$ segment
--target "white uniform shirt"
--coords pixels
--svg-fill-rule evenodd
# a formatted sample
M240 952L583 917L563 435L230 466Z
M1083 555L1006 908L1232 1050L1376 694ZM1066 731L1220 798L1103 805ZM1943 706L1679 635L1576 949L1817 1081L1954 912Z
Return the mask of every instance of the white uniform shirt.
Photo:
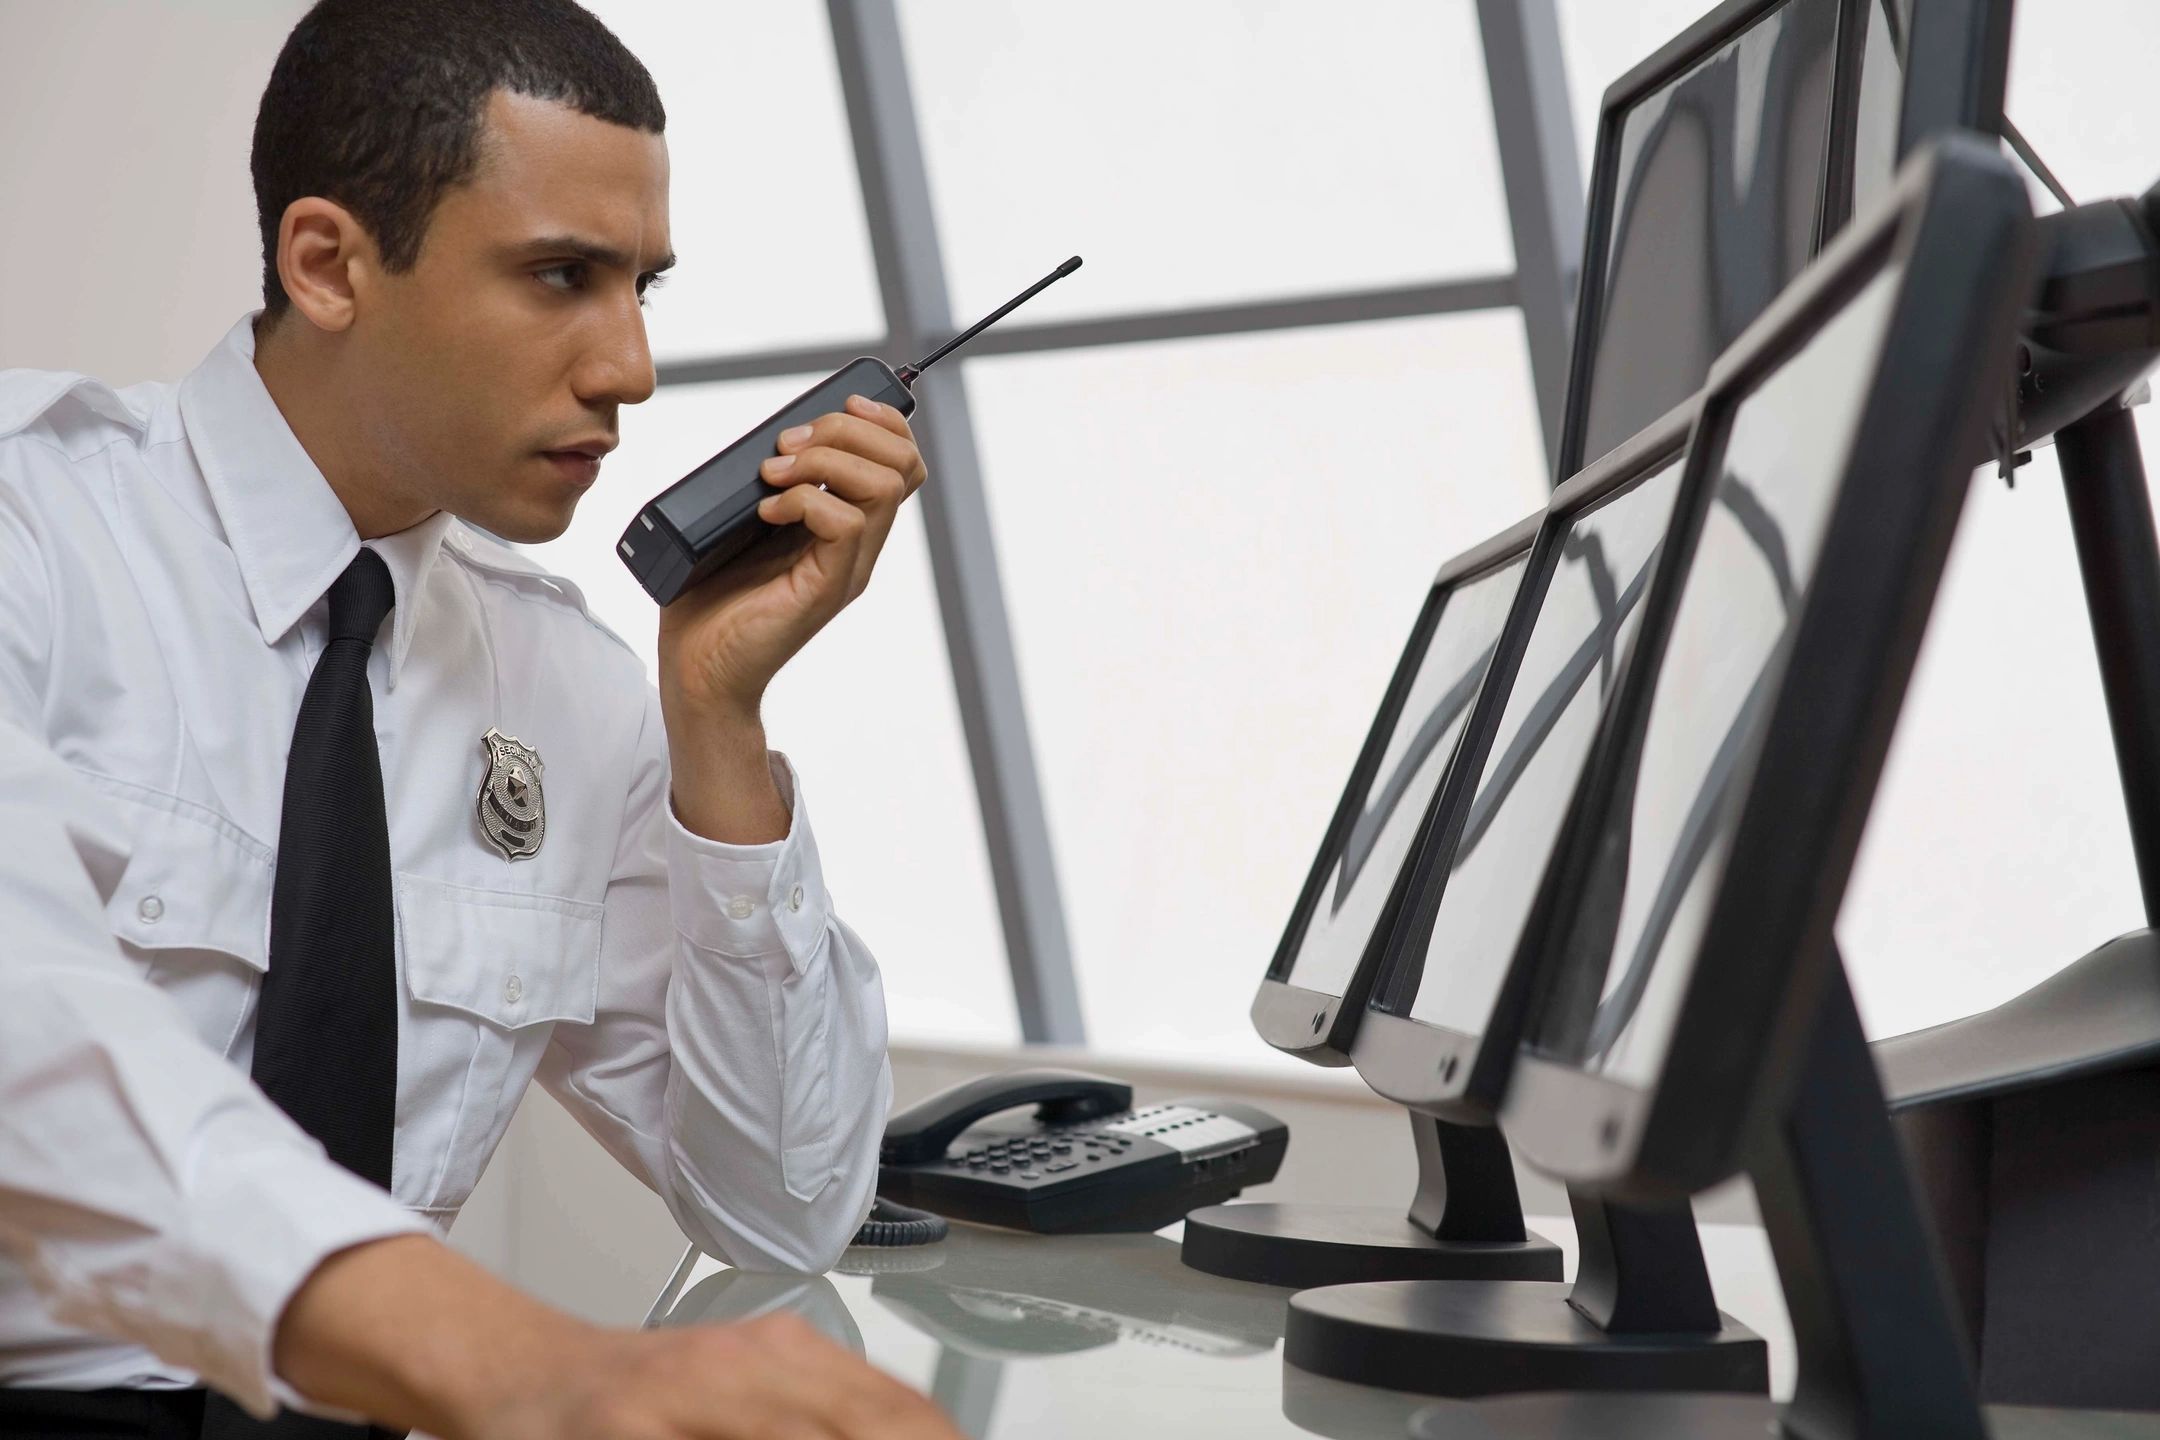
M268 1370L270 1334L285 1300L320 1260L349 1243L450 1220L468 1197L534 1075L614 1156L654 1188L701 1247L744 1268L822 1270L834 1260L868 1209L890 1088L881 980L868 950L832 913L796 777L774 756L791 833L769 846L727 846L690 835L673 818L659 702L636 657L588 614L576 589L447 515L373 542L395 581L395 607L368 661L394 871L399 1034L393 1200L336 1167L246 1079L267 940L287 745L325 630L325 594L362 542L254 371L250 315L183 382L113 389L75 374L0 371L0 1384L61 1388L215 1382L258 1409L283 1390ZM539 752L547 831L536 856L509 862L482 837L475 810L490 726Z

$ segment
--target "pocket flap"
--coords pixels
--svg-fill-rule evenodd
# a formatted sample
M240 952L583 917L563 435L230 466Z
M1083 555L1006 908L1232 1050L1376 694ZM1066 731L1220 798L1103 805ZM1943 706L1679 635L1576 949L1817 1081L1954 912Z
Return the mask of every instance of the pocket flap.
M402 873L395 876L397 918L406 984L416 1001L455 1008L508 1029L549 1021L591 1023L595 1014L604 906L576 899L460 886Z
M107 927L116 938L144 950L209 950L231 955L257 971L266 970L274 862L270 850L215 813L184 800L105 777L95 777L93 784L124 805L133 838L126 869L106 902Z

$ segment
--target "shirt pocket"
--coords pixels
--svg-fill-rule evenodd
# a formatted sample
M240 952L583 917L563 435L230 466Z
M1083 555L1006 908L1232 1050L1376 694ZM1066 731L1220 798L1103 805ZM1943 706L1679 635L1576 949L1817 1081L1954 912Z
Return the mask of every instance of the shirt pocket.
M469 1196L525 1091L557 1021L590 1025L596 1012L604 906L574 898L460 886L400 872L395 879L400 968L411 1002L401 1020L394 1193L404 1204L439 1213L454 1213Z
M174 998L198 1038L221 1055L229 1055L266 967L275 857L270 849L212 810L182 799L102 776L94 783L126 811L132 841L127 865L104 907L108 928L123 953L147 979Z

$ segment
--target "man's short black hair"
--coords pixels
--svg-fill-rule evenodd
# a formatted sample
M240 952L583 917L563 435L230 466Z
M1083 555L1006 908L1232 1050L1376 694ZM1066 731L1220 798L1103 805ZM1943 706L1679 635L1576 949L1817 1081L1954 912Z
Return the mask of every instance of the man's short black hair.
M666 116L650 73L597 18L571 0L319 0L293 29L275 63L258 111L250 159L263 245L265 310L273 321L291 304L277 273L277 236L284 211L298 198L321 195L345 207L368 229L391 273L409 272L418 258L430 218L444 193L474 175L487 100L498 89L565 104L586 115L649 133L662 133Z

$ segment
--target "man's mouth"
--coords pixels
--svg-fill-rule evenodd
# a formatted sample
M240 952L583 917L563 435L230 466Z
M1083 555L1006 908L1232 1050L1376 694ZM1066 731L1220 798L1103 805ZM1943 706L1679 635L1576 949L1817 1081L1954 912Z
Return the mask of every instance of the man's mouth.
M543 457L549 460L561 478L581 489L588 487L596 481L600 469L601 459L612 446L595 444L540 452Z
M617 442L612 439L579 440L563 447L554 447L541 453L551 456L576 457L598 461L615 448Z

